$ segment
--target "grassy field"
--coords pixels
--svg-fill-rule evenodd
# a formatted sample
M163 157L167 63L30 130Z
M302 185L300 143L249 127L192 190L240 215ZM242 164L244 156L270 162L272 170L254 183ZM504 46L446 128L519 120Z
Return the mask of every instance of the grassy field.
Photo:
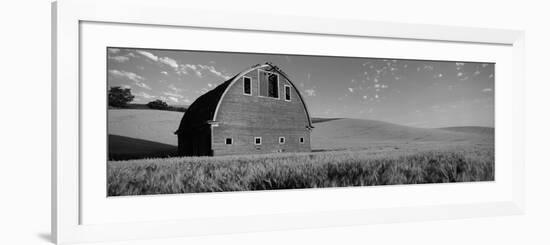
M110 109L108 112L109 160L121 160L160 157L174 156L177 151L177 137L173 133L177 128L184 113L180 112L165 111L145 109Z
M372 120L346 119L315 119L311 137L312 153L286 153L240 156L205 157L173 157L176 149L176 136L172 133L177 127L183 114L176 112L134 109L130 110L109 110L109 159L107 164L108 196L180 193L215 192L358 186L483 181L494 181L494 129L478 127L461 127L430 129L410 127Z
M171 158L122 161L113 161L108 163L108 196L180 193L266 190L335 187L407 184L488 181L494 180L494 150L490 147L447 147L438 146L441 149L414 153L397 152L349 151L341 151L240 156Z

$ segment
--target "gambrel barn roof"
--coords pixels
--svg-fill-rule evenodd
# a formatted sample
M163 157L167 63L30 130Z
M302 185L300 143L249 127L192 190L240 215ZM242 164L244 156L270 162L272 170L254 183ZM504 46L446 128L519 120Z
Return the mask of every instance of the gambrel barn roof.
M218 107L226 92L234 82L238 81L243 75L255 69L264 69L277 72L286 78L296 91L298 91L297 87L295 86L284 72L276 66L269 63L257 64L245 70L219 85L215 88L204 94L195 100L188 108L185 113L175 134L179 134L185 129L191 129L203 126L208 123L216 121L216 115ZM299 91L298 94L305 108L308 120L309 127L313 128L308 109Z

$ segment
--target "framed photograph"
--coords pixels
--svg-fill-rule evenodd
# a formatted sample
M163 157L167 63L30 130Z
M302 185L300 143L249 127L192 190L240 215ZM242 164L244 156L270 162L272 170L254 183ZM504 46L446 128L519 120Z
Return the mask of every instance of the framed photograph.
M145 1L134 1L130 6L116 1L79 1L65 0L52 4L53 84L52 234L57 243L127 240L284 229L521 214L524 208L523 149L523 31L283 16L273 16L261 22L246 21L261 17L256 14L195 11L181 15L184 4L175 2L169 6Z

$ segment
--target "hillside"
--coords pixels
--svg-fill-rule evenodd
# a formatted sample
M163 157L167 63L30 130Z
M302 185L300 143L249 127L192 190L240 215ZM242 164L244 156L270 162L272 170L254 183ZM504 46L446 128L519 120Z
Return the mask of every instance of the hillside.
M331 149L354 148L364 148L373 144L418 144L439 143L443 144L456 143L460 142L465 143L469 142L476 143L492 143L493 135L488 132L481 134L472 133L473 130L467 130L467 127L461 127L461 130L456 130L416 128L372 120L352 119L339 119L315 123L311 140L313 149Z
M143 104L132 103L128 104L124 107L115 107L109 106L109 110L130 110L134 109L141 110L153 110L155 109L151 109L147 104ZM169 105L168 108L164 109L166 111L171 111L184 112L187 110L188 106L176 105L178 106L173 105Z
M473 144L491 145L494 141L494 132L490 128L467 127L459 127L435 129L415 128L380 121L355 119L329 119L315 118L311 137L312 149L316 151L340 149L370 149L390 151L409 149L410 150L438 147L442 145ZM173 133L177 128L184 113L179 112L152 110L128 109L109 109L108 114L109 148L110 156L116 159L122 159L169 156L173 155L177 146L177 137Z
M173 156L177 149L177 137L173 133L177 128L184 113L178 112L154 110L147 109L143 110L137 109L109 109L108 114L109 154L109 158L118 160L151 157L158 157Z
M490 127L466 126L468 127L447 127L441 128L439 129L444 130L456 132L469 133L478 134L483 135L481 134L493 135L494 133L494 128Z

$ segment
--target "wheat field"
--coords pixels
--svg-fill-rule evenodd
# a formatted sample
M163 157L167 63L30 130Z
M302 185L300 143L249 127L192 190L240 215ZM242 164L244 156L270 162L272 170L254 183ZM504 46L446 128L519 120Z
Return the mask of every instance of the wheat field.
M406 184L442 183L456 182L494 181L494 148L489 145L465 145L448 147L443 146L431 147L436 150L401 150L397 151L371 150L337 151L306 153L293 153L239 156L207 157L187 157L120 161L109 161L107 165L108 183L108 196L114 196L189 193L291 189Z

